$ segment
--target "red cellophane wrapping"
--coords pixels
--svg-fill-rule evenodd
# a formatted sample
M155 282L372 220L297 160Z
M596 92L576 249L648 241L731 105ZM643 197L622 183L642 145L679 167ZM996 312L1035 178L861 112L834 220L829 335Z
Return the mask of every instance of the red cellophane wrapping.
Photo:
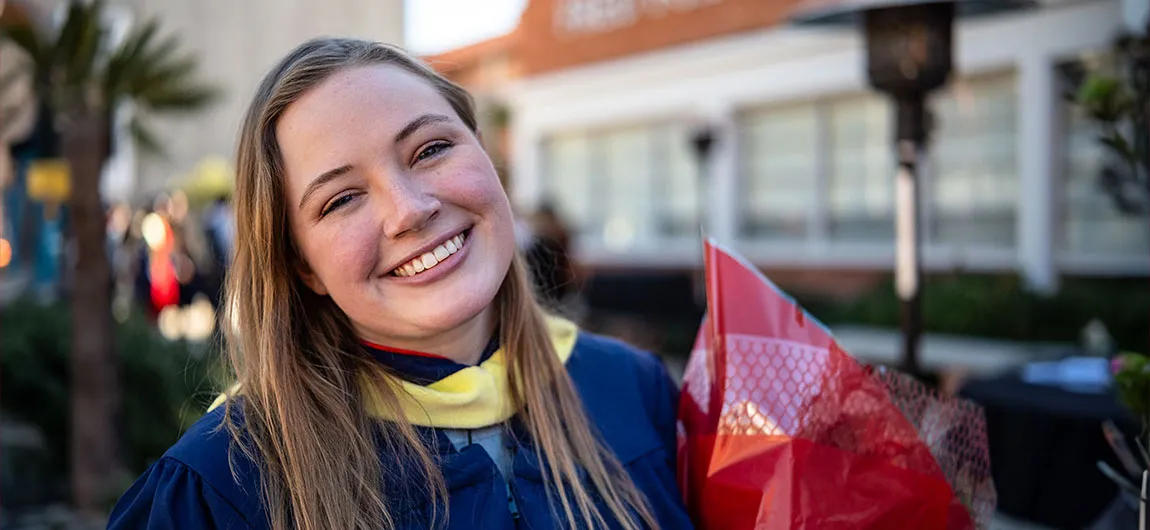
M934 529L963 530L988 526L995 502L982 410L967 401L941 397L911 378L892 371L864 366L844 351L824 328L749 264L712 242L706 244L707 311L686 369L680 407L679 476L694 523L705 529Z

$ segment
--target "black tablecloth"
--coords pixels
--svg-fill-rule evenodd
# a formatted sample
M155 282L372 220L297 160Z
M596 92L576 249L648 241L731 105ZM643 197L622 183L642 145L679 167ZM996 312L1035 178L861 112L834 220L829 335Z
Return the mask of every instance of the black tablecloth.
M1114 420L1130 436L1137 434L1137 421L1116 399L1112 393L1095 394L1077 393L1057 387L1027 384L1014 374L990 379L971 381L962 388L961 395L982 405L986 411L992 468L998 495L998 510L1008 515L1055 528L1082 528L1096 519L1117 494L1117 486L1097 470L1096 461L1107 461L1116 469L1122 469L1103 435L1101 425L1106 419ZM1134 438L1129 438L1132 450Z

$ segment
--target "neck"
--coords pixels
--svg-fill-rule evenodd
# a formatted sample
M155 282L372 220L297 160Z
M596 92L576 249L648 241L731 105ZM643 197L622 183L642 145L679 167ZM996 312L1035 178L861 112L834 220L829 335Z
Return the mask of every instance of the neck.
M441 356L461 364L470 365L477 364L495 329L496 321L494 303L474 317L451 330L436 335L421 337L404 337L382 336L362 330L360 334L361 338L384 347L416 351Z

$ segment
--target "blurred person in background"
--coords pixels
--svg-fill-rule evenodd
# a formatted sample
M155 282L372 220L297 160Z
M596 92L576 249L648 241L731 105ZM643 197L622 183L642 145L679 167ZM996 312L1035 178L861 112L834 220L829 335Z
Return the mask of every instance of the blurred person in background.
M203 214L203 226L208 245L208 249L212 264L209 297L214 307L220 307L220 298L226 273L234 251L235 243L235 214L226 196L221 196L216 198Z
M570 233L552 201L545 201L530 219L531 241L526 251L526 257L540 296L547 307L560 308L569 308L572 304L572 299L579 291L578 276L576 266L570 255Z
M220 270L226 270L234 250L235 234L235 217L227 197L222 196L216 198L204 213L203 218L204 231L207 237L209 249L213 260Z
M176 253L177 249L176 232L173 228L170 220L169 199L166 195L161 195L154 203L153 211L144 217L141 228L145 245L145 258L150 307L153 315L157 315L166 307L179 304L180 290L177 272Z
M690 527L675 480L677 388L653 354L578 330L571 322L545 314L533 296L528 270L516 250L511 205L479 140L471 95L396 47L354 40L320 38L293 50L262 82L241 129L236 190L236 248L227 293L234 326L228 339L237 384L123 495L111 517L110 528L252 528L297 529L591 527L674 529Z

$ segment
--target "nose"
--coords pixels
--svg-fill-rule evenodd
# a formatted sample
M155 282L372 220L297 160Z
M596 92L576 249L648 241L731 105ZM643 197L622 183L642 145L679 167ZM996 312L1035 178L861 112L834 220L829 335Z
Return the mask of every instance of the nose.
M385 209L384 230L387 237L396 238L410 232L415 232L425 227L429 221L437 215L442 205L438 199L428 194L417 184L404 179L398 179L389 186L387 196L391 206Z

